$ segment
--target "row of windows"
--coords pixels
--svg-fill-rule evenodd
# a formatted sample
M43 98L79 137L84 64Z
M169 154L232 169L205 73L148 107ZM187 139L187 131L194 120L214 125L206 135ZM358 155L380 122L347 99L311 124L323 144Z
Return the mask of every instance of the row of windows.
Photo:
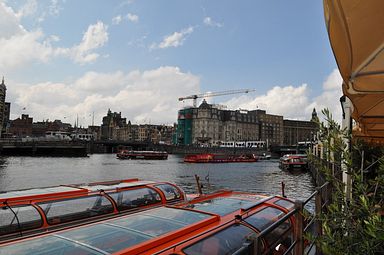
M49 225L54 225L89 218L106 214L113 213L114 209L112 203L106 196L98 195L94 195L84 197L36 203L36 206L41 208L44 213ZM0 214L0 236L16 232L38 228L42 226L43 222L41 215L33 205L23 205L21 206L9 206L1 207ZM153 189L147 188L141 188L107 194L113 199L116 204L118 211L123 211L158 203L161 203L161 198L159 193ZM175 187L168 184L160 184L155 186L161 190L165 196L167 202L181 198L181 193Z

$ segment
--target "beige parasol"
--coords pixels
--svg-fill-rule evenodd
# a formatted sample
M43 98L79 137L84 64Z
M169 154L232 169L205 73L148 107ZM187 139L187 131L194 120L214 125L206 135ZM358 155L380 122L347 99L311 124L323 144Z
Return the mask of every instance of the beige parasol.
M332 48L338 67L343 79L343 92L352 102L354 109L352 115L358 126L358 130L355 131L355 136L362 136L373 141L384 141L384 0L324 0L324 5L325 19L329 37Z

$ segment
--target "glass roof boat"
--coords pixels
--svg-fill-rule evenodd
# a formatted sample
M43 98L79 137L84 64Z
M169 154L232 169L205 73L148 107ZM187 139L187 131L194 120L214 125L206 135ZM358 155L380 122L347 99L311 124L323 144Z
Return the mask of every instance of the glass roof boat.
M176 188L179 193L178 201L171 203L160 200L157 207L147 207L142 210L124 214L117 214L113 217L106 217L83 224L73 225L66 228L61 228L38 234L5 241L0 246L0 254L133 254L185 254L189 255L204 254L253 254L255 240L261 232L293 210L295 206L291 200L277 196L266 196L240 192L222 191L207 195L199 195L188 201L184 200L185 196L183 192ZM289 247L293 239L295 217L289 216L281 224L266 235L261 238L261 249L269 254L281 254L281 249ZM165 183L148 183L141 186L158 191L161 198L167 197L160 192L160 185L175 188L172 184ZM38 202L32 205L40 207L39 214L47 211L46 202ZM42 217L43 225L56 222L49 217L50 209L47 214ZM13 227L17 229L14 223L8 221ZM4 224L2 230L7 229L7 224ZM19 220L22 211L18 210ZM114 203L113 211L117 210ZM134 180L126 182L132 184ZM172 198L176 199L174 193Z
M171 204L177 202L185 201L186 197L183 191L175 185L167 182L159 182L141 181L137 179L82 184L64 185L53 187L39 188L5 192L0 193L0 243L13 239L23 238L27 236L36 235L42 232L47 232L59 229L72 227L76 225L86 224L91 222L126 214L145 209L159 206L165 204Z

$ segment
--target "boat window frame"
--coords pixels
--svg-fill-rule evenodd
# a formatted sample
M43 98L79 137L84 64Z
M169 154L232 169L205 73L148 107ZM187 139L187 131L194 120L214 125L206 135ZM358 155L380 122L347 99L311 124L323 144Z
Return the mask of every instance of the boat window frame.
M258 236L259 232L256 231L256 229L251 227L246 224L241 223L243 222L238 222L240 223L231 224L228 226L223 227L212 233L208 233L208 235L203 237L203 238L196 237L192 237L189 241L193 242L192 243L186 246L181 249L183 253L183 254L190 255L195 255L193 254L187 253L186 250L187 249L193 246L208 240L210 238L212 238L217 235L224 232L231 228L238 226L240 226L244 228L249 230L249 233L253 232L255 236L255 239L245 239L236 250L229 254L235 254L245 246L249 248L253 247L255 241L257 236ZM265 248L265 240L263 239L261 243L262 247L261 247L263 251ZM197 240L193 241L194 238L198 238ZM224 239L222 240L226 240L228 239Z
M262 231L270 226L283 217L287 214L288 209L283 208L285 207L280 208L276 205L273 203L274 204L269 204L266 206L249 215L245 218L244 217L244 222L253 228L259 233L263 232ZM258 214L269 209L274 209L280 211L282 214L282 216L277 218L275 221L268 221L272 224L268 224L267 226L263 226L263 228L260 228L254 225L250 222L249 221L251 217L255 217ZM294 231L294 222L291 216L289 218L272 231L263 237L262 240L266 243L267 247L271 248L270 245L275 243L278 238L273 238L273 241L271 237L271 236L275 237L276 235L273 233L278 230L280 226L281 226L287 222L289 223L289 228L283 232L288 236L285 238L290 238L292 242L294 235L293 237Z
M72 197L63 199L43 201L36 202L35 205L40 208L41 212L45 214L44 215L46 221L49 226L54 226L76 222L87 219L94 219L98 217L102 217L106 215L110 215L114 213L115 207L112 201L108 197L103 194L93 194L91 195L82 196L76 197ZM99 213L95 215L91 215L82 217L78 217L75 215L81 215L86 214L88 210L72 213L66 214L56 215L52 217L49 217L49 213L46 212L45 207L42 207L43 204L49 204L60 203L64 204L69 201L74 200L86 200L95 197L99 197L100 199L104 199L104 201L108 201L110 206L110 211L105 212L103 213ZM73 215L72 217L69 215ZM70 219L65 219L68 218Z
M42 212L41 212L38 207L33 204L19 204L15 205L5 204L4 205L0 207L0 210L5 210L6 207L10 208L14 211L16 208L25 207L33 208L39 217L39 219L34 221L29 221L25 223L20 222L20 224L17 223L19 219L19 217L15 218L16 219L15 224L11 224L12 226L15 225L15 230L13 231L3 233L3 235L0 231L0 239L4 236L12 235L13 234L18 233L22 233L25 231L29 231L39 229L44 226L45 218L43 214L42 216ZM27 223L31 223L32 222L38 222L40 223L27 228L23 227L24 224L24 227ZM17 216L21 216L16 212L15 212ZM9 224L7 224L7 228L9 228ZM11 210L11 214L14 215L12 211ZM0 229L2 228L0 224ZM20 225L20 228L17 226ZM28 219L30 218L29 216Z
M172 185L174 184L163 182L165 183L159 183L153 184L153 187L159 190L162 194L164 198L164 203L166 204L170 202L179 201L183 201L185 198L185 196L181 189L175 185ZM179 197L176 197L171 199L167 199L167 196L165 190L164 190L158 186L163 186L161 185L166 185L171 187L179 193Z
M163 203L167 201L164 201L161 193L156 189L150 186L140 186L138 187L120 188L115 191L106 193L111 199L115 205L118 212L123 212L136 209L143 208L150 206L165 204ZM121 207L120 196L121 194L122 198L124 193L129 192L139 191L140 190L149 190L155 193L160 198L156 202L129 208L123 209ZM115 199L116 194L118 197Z
M294 209L295 205L293 202L287 199L281 198L277 198L279 199L272 203L288 211L290 211ZM287 204L281 204L281 202L286 203L288 203L292 205L293 206L288 207Z

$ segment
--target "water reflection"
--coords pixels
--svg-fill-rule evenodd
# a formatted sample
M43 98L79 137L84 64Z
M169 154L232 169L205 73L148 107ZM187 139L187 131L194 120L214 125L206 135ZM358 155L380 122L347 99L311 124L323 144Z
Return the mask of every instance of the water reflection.
M281 181L286 184L285 194L289 197L297 199L303 199L309 196L314 190L314 186L308 173L292 174L282 171L278 167L278 161L261 161L254 163L203 164L184 164L181 156L170 155L168 160L155 161L129 160L118 160L113 154L98 154L85 158L64 158L12 157L0 159L0 191L65 184L135 178L159 181L170 181L182 186L188 193L196 192L195 174L199 175L206 191L213 191L221 189L227 189L268 194L281 194Z

